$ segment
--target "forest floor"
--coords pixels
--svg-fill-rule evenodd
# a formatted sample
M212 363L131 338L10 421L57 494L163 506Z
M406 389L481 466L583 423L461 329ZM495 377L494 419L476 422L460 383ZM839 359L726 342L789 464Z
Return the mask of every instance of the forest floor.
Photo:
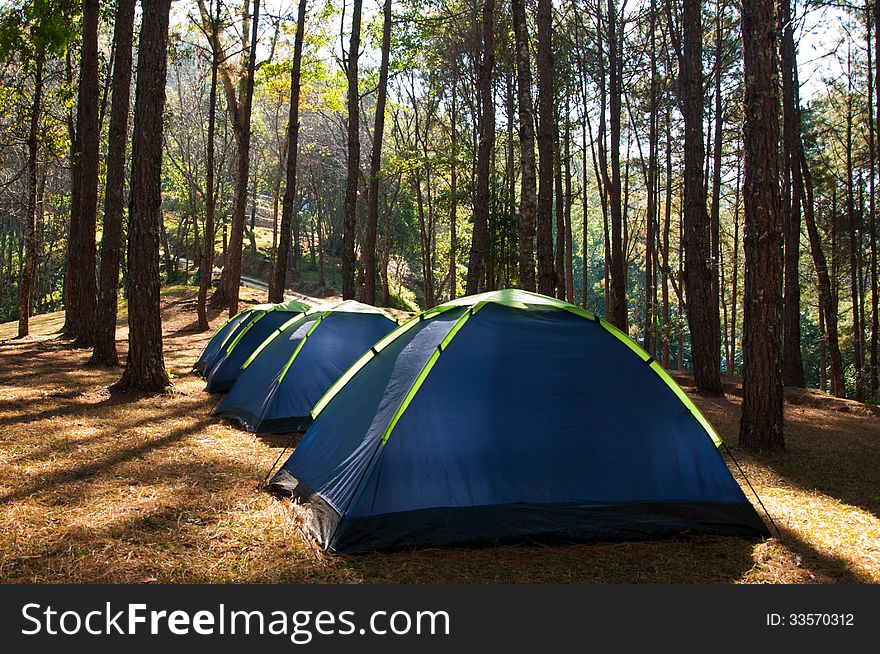
M63 315L38 316L32 321L33 337L13 341L14 325L0 325L0 582L522 582L789 582L793 583L880 582L880 418L874 408L808 391L788 392L786 436L788 453L758 457L733 449L781 531L768 540L693 536L658 541L552 545L527 543L496 547L435 550L350 557L324 554L304 539L300 519L291 505L257 489L288 439L255 437L208 416L215 399L203 392L203 382L189 372L210 334L195 331L194 290L177 287L163 293L166 363L174 377L174 393L152 397L110 396L106 390L121 371L87 367L88 351L72 349L58 337ZM740 402L738 386L730 382L724 398L693 398L728 443L736 443ZM120 351L125 350L127 333L122 315L118 332ZM247 300L258 301L255 290L242 290ZM214 313L212 326L219 326L225 317ZM689 393L688 377L676 376Z

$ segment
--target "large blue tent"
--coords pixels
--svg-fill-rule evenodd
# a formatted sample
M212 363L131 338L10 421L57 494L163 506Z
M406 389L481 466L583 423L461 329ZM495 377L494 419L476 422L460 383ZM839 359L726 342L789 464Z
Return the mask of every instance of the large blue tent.
M309 308L307 304L294 300L272 305L262 305L250 310L249 315L244 318L224 340L218 351L212 358L205 374L207 381L206 390L212 393L226 392L233 384L243 363L265 338L281 325L296 316L304 314Z
M314 422L270 485L279 494L292 495L310 503L313 529L324 548L347 552L539 538L612 539L663 536L687 531L748 535L766 534L766 528L734 479L719 452L720 439L696 407L654 359L609 323L573 305L531 293L507 290L462 298L434 308L394 330L348 370L313 409Z
M249 431L261 433L284 433L300 430L311 422L310 411L334 382L374 344L397 327L397 322L381 310L349 299L326 308L316 307L305 314L291 318L266 338L243 365L238 377L228 393L212 412L216 415L239 420Z

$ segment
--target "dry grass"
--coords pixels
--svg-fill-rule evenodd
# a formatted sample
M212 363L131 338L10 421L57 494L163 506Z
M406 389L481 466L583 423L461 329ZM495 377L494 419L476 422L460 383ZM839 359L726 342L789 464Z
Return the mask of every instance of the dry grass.
M166 361L175 379L175 394L148 398L110 396L105 390L121 371L85 367L89 352L73 349L56 337L62 321L58 315L34 318L34 339L0 341L0 580L11 582L604 582L880 582L880 418L869 411L844 410L821 397L787 406L789 453L759 458L735 451L783 533L765 542L733 538L702 537L643 542L545 545L530 544L347 557L322 555L304 540L297 510L256 489L286 439L260 439L208 418L213 399L202 392L202 382L187 373L210 334L196 332L192 291L177 287L163 295ZM735 443L740 401L734 391L722 399L696 399L727 441ZM0 340L14 335L14 326L0 324ZM259 301L257 292L245 290L245 300ZM126 330L117 333L123 349Z

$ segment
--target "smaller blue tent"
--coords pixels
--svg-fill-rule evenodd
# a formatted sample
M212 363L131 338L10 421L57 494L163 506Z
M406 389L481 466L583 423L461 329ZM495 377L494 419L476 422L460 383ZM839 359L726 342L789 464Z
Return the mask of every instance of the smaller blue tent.
M205 377L213 366L222 355L226 346L235 338L237 334L253 320L273 306L268 304L249 307L236 314L217 330L208 342L194 365L194 370L200 377Z
M213 393L226 392L233 384L243 363L267 336L292 317L303 314L310 308L307 304L294 300L267 306L261 304L258 310L252 310L252 315L242 321L221 347L219 352L214 358L205 376L207 380L206 391Z
M299 430L308 425L312 408L336 380L375 343L396 328L397 322L377 308L354 301L345 301L327 308L315 308L304 315L293 317L268 336L243 365L238 377L229 392L215 408L212 414L237 420L250 431L261 433L285 433Z

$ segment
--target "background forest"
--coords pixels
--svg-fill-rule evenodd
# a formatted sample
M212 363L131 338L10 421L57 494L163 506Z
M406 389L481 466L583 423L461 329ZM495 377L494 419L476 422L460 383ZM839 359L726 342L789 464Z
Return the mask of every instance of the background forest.
M266 283L270 301L281 301L286 288L320 296L339 295L414 312L467 293L513 286L557 296L605 316L669 368L692 370L700 391L720 394L723 376L742 375L748 301L769 308L769 323L755 313L752 322L776 337L778 358L765 348L753 367L780 365L785 385L819 388L840 396L878 403L877 165L880 88L876 81L880 2L753 2L674 0L524 0L180 1L11 0L0 13L0 321L18 320L20 336L28 334L28 315L63 309L74 345L93 348L96 363L116 364L117 296L129 299L129 319L158 312L158 283L200 285L198 317L205 330L209 304L237 311L240 281ZM143 338L159 355L147 377L160 386L168 383L161 361L161 334L143 317ZM750 80L765 81L771 109L758 119L748 117ZM771 179L777 192L769 205L749 204L757 176ZM774 152L747 149L750 119L755 133L766 128ZM152 169L161 190L161 207L151 206ZM749 234L762 249L747 266ZM771 228L762 231L759 215L770 205ZM755 26L773 29L755 49ZM138 353L134 328L128 358Z

